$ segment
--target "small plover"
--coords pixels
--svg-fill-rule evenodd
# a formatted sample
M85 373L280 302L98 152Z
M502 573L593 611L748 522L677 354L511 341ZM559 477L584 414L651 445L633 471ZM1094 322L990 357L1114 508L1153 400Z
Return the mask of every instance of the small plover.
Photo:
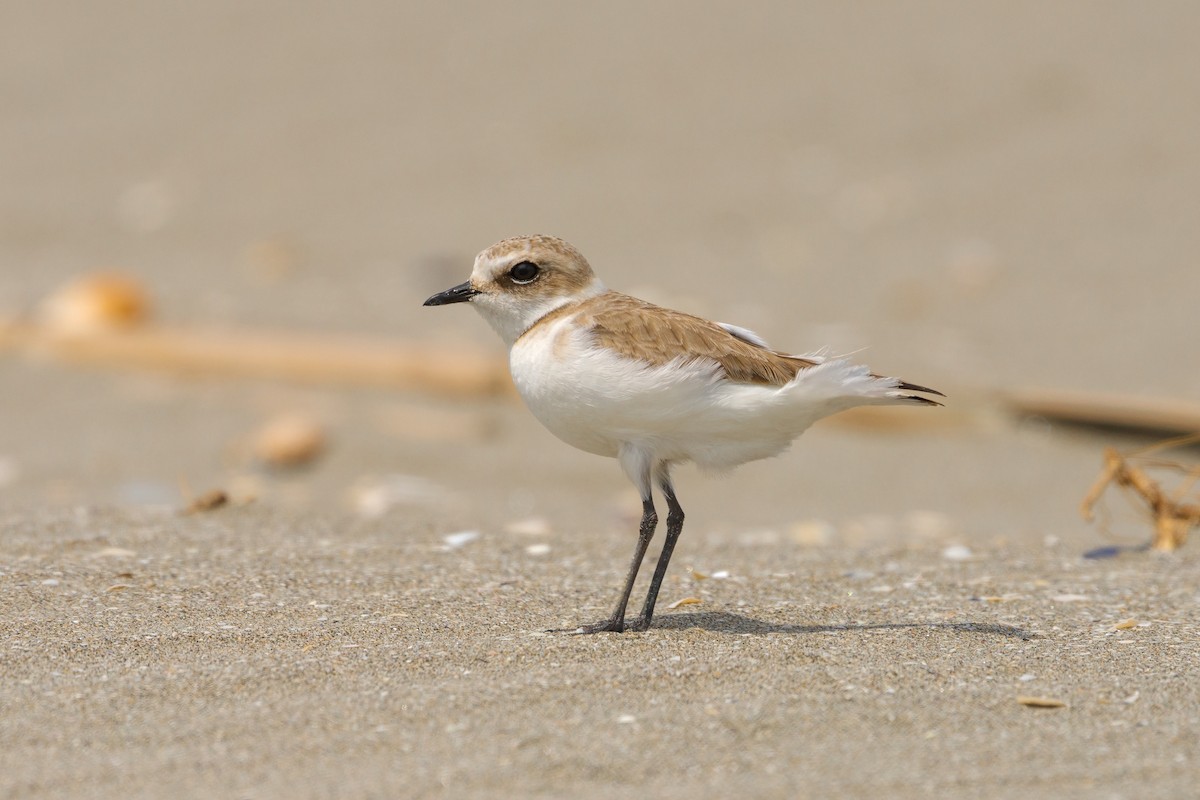
M605 288L579 250L559 238L539 235L501 240L477 255L470 280L427 299L425 307L470 302L508 345L511 375L517 389L536 418L558 438L584 451L616 459L640 493L643 509L636 548L615 608L608 619L571 630L580 633L647 629L650 625L661 583L683 526L684 514L671 483L671 467L687 461L717 472L780 453L817 419L860 405L899 403L941 405L917 393L940 395L936 390L872 373L867 367L819 354L792 355L771 349L763 339L747 329L674 311ZM639 617L626 620L626 610L639 568L658 522L652 495L653 483L660 489L668 508L666 537Z

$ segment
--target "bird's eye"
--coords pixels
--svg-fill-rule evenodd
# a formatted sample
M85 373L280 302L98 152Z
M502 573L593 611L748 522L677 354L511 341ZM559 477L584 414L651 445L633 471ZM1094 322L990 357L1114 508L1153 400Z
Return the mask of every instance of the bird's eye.
M509 276L515 284L529 284L537 277L540 272L540 268L534 263L527 261L523 261L512 267L509 272Z

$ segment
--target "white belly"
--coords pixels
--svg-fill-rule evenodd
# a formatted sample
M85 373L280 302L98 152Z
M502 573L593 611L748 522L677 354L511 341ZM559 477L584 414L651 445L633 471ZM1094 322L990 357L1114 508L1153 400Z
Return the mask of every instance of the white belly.
M515 385L533 414L558 438L584 451L615 458L622 444L633 445L656 460L676 462L693 461L706 468L723 469L780 453L815 420L857 403L837 394L842 378L823 369L810 370L811 379L781 387L732 383L724 379L715 363L698 361L650 367L595 346L588 335L571 327L567 316L519 338L510 351L510 366Z

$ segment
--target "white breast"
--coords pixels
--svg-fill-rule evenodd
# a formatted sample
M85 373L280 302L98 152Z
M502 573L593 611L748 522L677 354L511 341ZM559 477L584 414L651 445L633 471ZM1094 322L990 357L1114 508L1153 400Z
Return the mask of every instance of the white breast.
M600 455L616 457L622 433L613 423L628 399L621 388L636 380L637 366L631 362L620 363L595 357L585 333L575 328L571 314L529 330L510 349L510 370L517 389L535 417L558 438L580 449Z
M510 352L510 366L516 386L533 414L558 438L584 451L616 458L620 445L631 444L655 459L675 462L692 461L705 468L727 469L745 462L776 455L817 419L861 402L873 402L851 388L868 370L836 360L802 372L798 379L783 387L741 384L726 381L716 363L703 360L677 361L653 368L595 345L589 334L575 327L569 315L533 329L515 343Z

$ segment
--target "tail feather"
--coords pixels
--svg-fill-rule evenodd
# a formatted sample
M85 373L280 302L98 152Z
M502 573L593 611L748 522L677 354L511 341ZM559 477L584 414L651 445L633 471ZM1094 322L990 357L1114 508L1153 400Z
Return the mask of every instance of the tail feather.
M927 393L941 397L946 397L943 393L937 390L895 378L878 375L872 373L871 377L882 380L893 381L895 390ZM889 398L900 401L908 401L941 408L943 404L929 398L914 394L903 394L898 391L887 392Z
M943 397L946 397L942 392L926 387L900 380L897 385L897 388L902 390L913 391L931 394ZM921 399L925 398L917 398Z
M931 406L940 407L944 405L944 404L928 398L917 395L908 395L896 394L892 396L899 400L911 401L913 402ZM945 396L940 393L936 393L941 396Z
M844 359L835 359L800 371L788 387L798 390L799 395L811 402L827 402L828 406L821 416L861 405L876 404L919 404L929 406L942 406L940 402L918 393L924 393L944 397L942 392L897 378L873 373L867 368ZM788 391L788 396L797 397L796 392Z

